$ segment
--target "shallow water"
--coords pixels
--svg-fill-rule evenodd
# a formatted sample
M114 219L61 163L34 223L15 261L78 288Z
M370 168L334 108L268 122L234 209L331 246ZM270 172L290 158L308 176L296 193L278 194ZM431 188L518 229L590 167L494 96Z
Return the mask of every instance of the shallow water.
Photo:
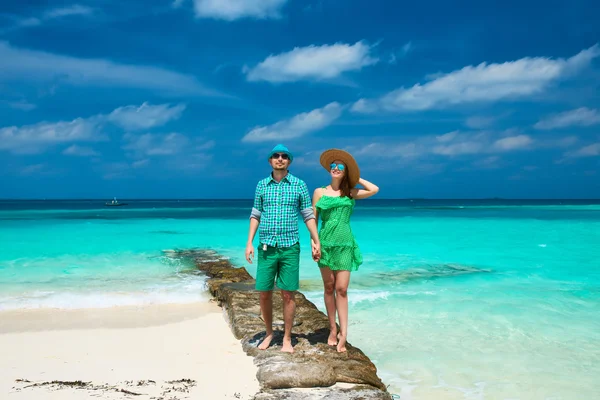
M600 367L600 204L581 201L369 201L359 202L351 223L366 262L353 274L349 292L350 306L349 341L364 350L373 360L390 390L405 399L589 399L597 397ZM47 307L78 308L139 304L191 302L208 298L203 279L188 262L164 256L163 249L211 248L231 258L233 264L244 265L253 276L256 265L247 265L243 258L251 201L130 201L127 207L104 208L101 201L0 202L0 309ZM302 229L301 290L324 311L319 271L310 258L306 229Z

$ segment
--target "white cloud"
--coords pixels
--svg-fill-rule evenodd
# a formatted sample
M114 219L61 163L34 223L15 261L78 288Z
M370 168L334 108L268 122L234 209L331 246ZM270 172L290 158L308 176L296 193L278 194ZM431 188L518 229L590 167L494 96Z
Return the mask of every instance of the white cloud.
M436 154L450 156L455 156L467 154L474 154L493 153L520 150L526 148L534 142L528 135L515 135L498 138L493 134L489 132L463 133L456 131L436 138L438 142L444 143L443 145L433 146L431 153ZM449 140L447 135L451 135Z
M441 135L427 135L400 142L376 142L352 149L353 154L371 156L394 158L402 160L412 160L429 156L454 157L482 155L490 154L483 161L479 161L479 165L484 166L485 163L495 165L499 159L496 154L534 149L534 144L542 146L526 135L516 135L511 131L499 133L486 131L478 132L466 132L454 131ZM556 147L558 147L558 141L555 141ZM550 148L550 142L545 146Z
M589 157L600 156L600 142L594 143L583 147L575 151L569 152L564 155L567 157L572 158Z
M93 13L93 9L89 7L80 5L79 4L75 4L70 6L57 8L47 11L44 15L44 19L51 19L77 15L89 15Z
M14 20L14 22L11 26L8 26L0 30L0 34L6 33L23 28L28 28L42 25L44 22L56 19L72 16L82 16L91 15L95 9L77 4L69 6L56 8L48 10L38 17L24 17L8 16Z
M208 150L214 148L215 144L216 144L214 140L209 140L209 141L197 144L195 147L196 152L197 151L201 151Z
M321 108L315 109L309 112L299 114L287 120L281 121L269 126L263 127L256 127L243 137L242 142L255 142L268 141L297 138L326 127L336 120L341 115L343 108L338 102L332 102Z
M541 120L533 126L537 129L543 130L558 129L573 126L590 126L596 124L600 124L600 111L593 109L589 109L584 107L557 114L545 119Z
M38 164L35 164L27 166L23 168L18 172L22 175L28 176L26 175L31 175L43 172L46 168L46 165L42 163Z
M600 55L600 47L595 45L567 59L552 59L543 57L525 58L510 62L489 64L483 63L476 66L468 66L452 72L433 76L429 82L395 90L378 99L372 100L361 99L351 108L357 112L369 112L381 110L396 112L401 111L415 111L442 108L461 104L498 101L529 97L543 92L554 83L571 75L588 65L592 60Z
M374 156L381 155L382 157L410 159L420 157L424 152L422 146L415 141L410 142L392 143L381 143L375 142L352 150L351 153L357 155Z
M115 162L113 163L99 165L96 169L103 174L103 179L107 180L120 179L124 179L133 178L133 175L131 173L132 166L125 162Z
M85 157L95 156L99 156L100 154L94 150L92 148L83 146L76 145L72 145L66 149L62 152L62 154L69 155Z
M132 167L135 168L141 168L146 166L150 163L149 159L141 159L143 160L139 160L132 163Z
M460 133L460 131L456 130L458 131L453 131L442 135L436 136L436 140L439 142L444 143L451 142L457 138Z
M354 103L351 108L351 111L359 113L372 113L377 111L378 110L378 106L375 102L365 99L360 99Z
M500 168L501 164L501 160L499 156L490 156L483 159L474 161L472 164L475 167L481 169L495 169Z
M243 18L268 19L269 18L280 18L280 10L288 0L194 0L194 7L197 18L210 18L231 21Z
M0 128L0 150L7 150L17 154L42 152L48 148L61 143L84 142L107 140L106 136L102 134L102 127L106 124L114 124L129 130L146 129L162 126L172 120L179 118L185 108L184 104L171 107L168 103L154 106L144 102L141 106L128 106L118 108L109 114L100 114L86 118L80 118L70 121L46 122L18 127L14 126ZM77 148L69 150L73 152ZM73 153L63 153L73 155Z
M60 55L39 51L12 47L9 43L0 40L0 82L20 80L30 81L53 82L57 81L75 86L91 86L135 88L157 91L168 94L201 95L218 96L219 94L204 87L195 77L160 68L148 66L121 64L106 59L86 59Z
M144 134L140 135L126 134L123 139L128 143L121 148L133 151L135 156L151 156L174 155L183 151L190 142L187 137L179 133L171 133L167 134Z
M24 100L20 100L22 101L17 101L7 102L8 106L14 109L15 109L23 111L30 111L38 107L36 105Z
M211 154L201 152L186 155L185 159L178 159L172 158L165 161L165 168L178 171L178 172L186 174L196 174L199 170L207 168L209 166L213 159ZM225 172L222 170L214 170L210 172L213 173L217 176L221 175Z
M127 130L135 130L148 129L154 127L161 126L172 120L179 119L186 107L184 104L172 106L170 104L150 105L146 102L139 106L127 106L118 108L113 111L107 116L107 120Z
M402 48L399 52L395 52L391 54L389 59L389 63L395 65L397 62L398 58L400 58L404 57L412 50L414 46L413 46L412 42L407 42L406 44L402 46Z
M359 70L363 67L377 63L377 59L369 55L371 47L362 42L358 42L353 45L338 43L331 45L297 47L290 51L276 55L271 55L255 67L247 71L247 80L252 81L289 82L303 80L315 80L332 79L347 71Z
M544 141L547 143L551 143L553 146L551 147L569 147L575 144L579 141L578 137L574 136L568 136L559 139L553 140L548 140Z
M30 27L37 26L41 25L42 21L40 19L33 17L29 18L20 19L17 23L16 27Z
M432 150L433 155L434 154L450 156L454 156L466 154L475 154L482 153L484 149L484 143L476 141L465 140L461 142L444 145L435 146Z
M509 151L521 149L525 148L531 145L533 141L529 136L525 135L518 135L504 138L497 140L493 143L493 147L501 151Z
M97 128L98 120L93 118L89 119L78 118L68 122L64 121L52 123L44 122L36 124L19 127L15 126L0 128L0 150L8 150L18 154L38 153L43 151L46 148L55 144L79 141L96 141L103 140L106 138L97 132Z

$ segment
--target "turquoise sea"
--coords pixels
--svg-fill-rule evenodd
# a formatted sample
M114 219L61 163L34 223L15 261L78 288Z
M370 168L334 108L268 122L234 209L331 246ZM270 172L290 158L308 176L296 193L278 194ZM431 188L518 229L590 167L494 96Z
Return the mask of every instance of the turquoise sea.
M359 201L351 224L364 255L364 264L352 276L349 293L350 305L349 341L360 348L376 363L381 377L401 399L595 399L600 391L600 201L412 200L369 200ZM203 278L185 261L164 256L165 249L211 248L229 257L236 266L245 266L253 276L257 270L243 260L251 200L152 201L148 200L124 200L129 206L106 208L103 201L83 200L78 201L0 201L0 310L53 307L64 308L87 308L156 303L182 303L208 299ZM324 311L319 270L310 257L307 232L302 226L301 290Z

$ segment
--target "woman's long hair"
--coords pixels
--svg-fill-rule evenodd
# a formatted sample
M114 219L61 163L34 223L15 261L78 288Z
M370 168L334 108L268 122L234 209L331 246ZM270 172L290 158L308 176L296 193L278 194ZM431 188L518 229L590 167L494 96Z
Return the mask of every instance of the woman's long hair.
M347 168L340 184L340 196L343 197L351 197L351 188L348 176L348 173Z

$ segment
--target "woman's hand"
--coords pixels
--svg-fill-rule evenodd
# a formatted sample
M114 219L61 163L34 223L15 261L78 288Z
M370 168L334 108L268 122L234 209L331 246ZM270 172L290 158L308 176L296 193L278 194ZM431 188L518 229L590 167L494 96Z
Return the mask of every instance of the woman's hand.
M351 191L352 198L357 199L364 199L370 197L374 195L379 191L379 187L368 181L360 177L358 182L364 189L353 188Z
M312 240L311 239L312 257L315 262L317 262L319 261L321 256L321 252L320 243L316 243Z

